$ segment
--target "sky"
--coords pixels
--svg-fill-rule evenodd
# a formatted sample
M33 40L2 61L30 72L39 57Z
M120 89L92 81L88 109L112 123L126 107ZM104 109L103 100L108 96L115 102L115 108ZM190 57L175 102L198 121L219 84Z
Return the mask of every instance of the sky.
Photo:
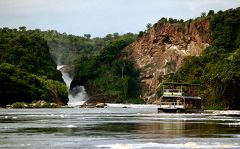
M145 30L148 23L154 24L163 17L188 20L187 19L199 17L203 11L207 13L210 9L216 12L220 10L227 10L227 9L240 7L240 0L0 0L0 27L17 28L21 26L25 26L29 29L56 30L62 33L64 32L70 34L83 36L85 34L90 34L94 37L102 37L108 34L117 32L120 34L129 33L127 32L137 33L142 30Z

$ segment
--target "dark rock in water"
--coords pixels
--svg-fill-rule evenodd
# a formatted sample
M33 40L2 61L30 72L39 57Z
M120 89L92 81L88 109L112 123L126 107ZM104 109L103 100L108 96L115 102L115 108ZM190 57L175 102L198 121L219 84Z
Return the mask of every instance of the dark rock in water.
M94 95L96 96L92 96L88 99L90 100L87 100L84 104L79 107L84 108L95 108L95 107L99 108L103 106L103 107L106 106L105 101L107 101L107 98L103 95Z

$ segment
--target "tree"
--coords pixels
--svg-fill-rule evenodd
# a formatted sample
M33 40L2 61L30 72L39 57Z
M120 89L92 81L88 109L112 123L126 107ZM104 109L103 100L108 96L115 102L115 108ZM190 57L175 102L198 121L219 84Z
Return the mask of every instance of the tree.
M201 17L206 17L206 12L202 12L201 15Z
M167 18L163 17L158 21L161 22L167 22Z
M84 34L84 37L88 39L92 38L91 37L91 35L89 34Z
M113 36L112 34L108 34L103 38L107 41L108 41L112 40Z
M140 31L138 35L138 38L144 37L142 36L146 33L142 31Z
M119 33L115 32L117 33L113 33L113 37L115 38L119 37Z
M147 30L150 30L152 26L151 22L150 24L149 22L146 27L147 27Z
M215 15L214 14L214 10L209 10L208 15L209 16Z
M20 29L18 30L22 31L26 31L27 28L24 26L22 26L18 28Z

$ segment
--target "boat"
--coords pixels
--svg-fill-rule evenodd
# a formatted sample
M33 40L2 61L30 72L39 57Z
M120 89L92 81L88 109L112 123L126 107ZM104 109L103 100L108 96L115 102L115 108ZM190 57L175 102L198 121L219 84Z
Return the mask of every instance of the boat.
M162 95L160 98L158 112L172 112L181 113L179 112L191 113L202 112L202 107L201 102L202 100L200 96L199 98L199 86L201 85L195 84L182 83L170 82L163 82L162 85Z

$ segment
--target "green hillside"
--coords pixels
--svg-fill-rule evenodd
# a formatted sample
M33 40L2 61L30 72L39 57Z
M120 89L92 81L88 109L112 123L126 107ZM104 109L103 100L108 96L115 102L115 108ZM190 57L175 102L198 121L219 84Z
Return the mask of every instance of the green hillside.
M49 52L47 41L41 37L38 31L27 31L25 27L20 27L19 30L15 29L3 28L0 29L0 70L0 89L0 106L15 102L31 102L35 100L43 100L51 102L61 103L66 104L68 100L67 95L67 89L61 77L61 73L56 70L56 65L53 60Z
M212 45L206 49L204 51L203 55L198 57L190 57L186 59L184 64L177 73L172 75L168 81L185 82L192 83L196 83L201 85L201 95L203 99L203 103L206 109L240 109L240 91L239 93L240 85L240 8L236 8L225 11L220 11L217 13L209 12L208 16L206 16L210 18L210 28L212 39Z
M74 65L75 69L75 75L70 87L72 88L78 85L84 85L90 97L95 97L105 99L109 102L130 103L140 103L144 101L140 99L141 91L139 73L134 67L132 63L122 51L124 48L139 38L143 38L146 32L141 32L137 35L131 33L120 35L117 33L109 34L102 38L91 38L91 35L85 34L83 37L79 36L69 35L52 30L48 31L34 30L27 30L25 26L18 29L0 28L0 35L0 106L15 102L30 102L38 100L66 104L68 100L67 95L67 88L61 77L61 73L56 70L57 65ZM211 46L205 49L202 56L186 58L182 66L177 72L164 81L169 81L201 84L200 94L203 99L203 104L205 109L240 109L240 94L239 90L240 86L240 8L216 12L211 11L207 14L202 15L200 19L207 17L210 21L210 29L212 40ZM173 19L169 19L170 23L183 23L183 20L178 21ZM167 21L163 17L160 21ZM148 29L152 26L148 24Z
M134 68L132 63L128 60L124 58L124 53L121 52L123 48L124 48L131 43L136 40L136 35L130 33L118 37L111 40L107 42L104 48L96 55L83 56L79 57L75 63L76 67L76 73L74 79L71 84L71 87L73 87L80 84L85 86L90 96L98 96L99 99L105 98L107 100L104 102L138 103L143 101L139 99L140 93L140 82L138 78L139 75L137 70Z

